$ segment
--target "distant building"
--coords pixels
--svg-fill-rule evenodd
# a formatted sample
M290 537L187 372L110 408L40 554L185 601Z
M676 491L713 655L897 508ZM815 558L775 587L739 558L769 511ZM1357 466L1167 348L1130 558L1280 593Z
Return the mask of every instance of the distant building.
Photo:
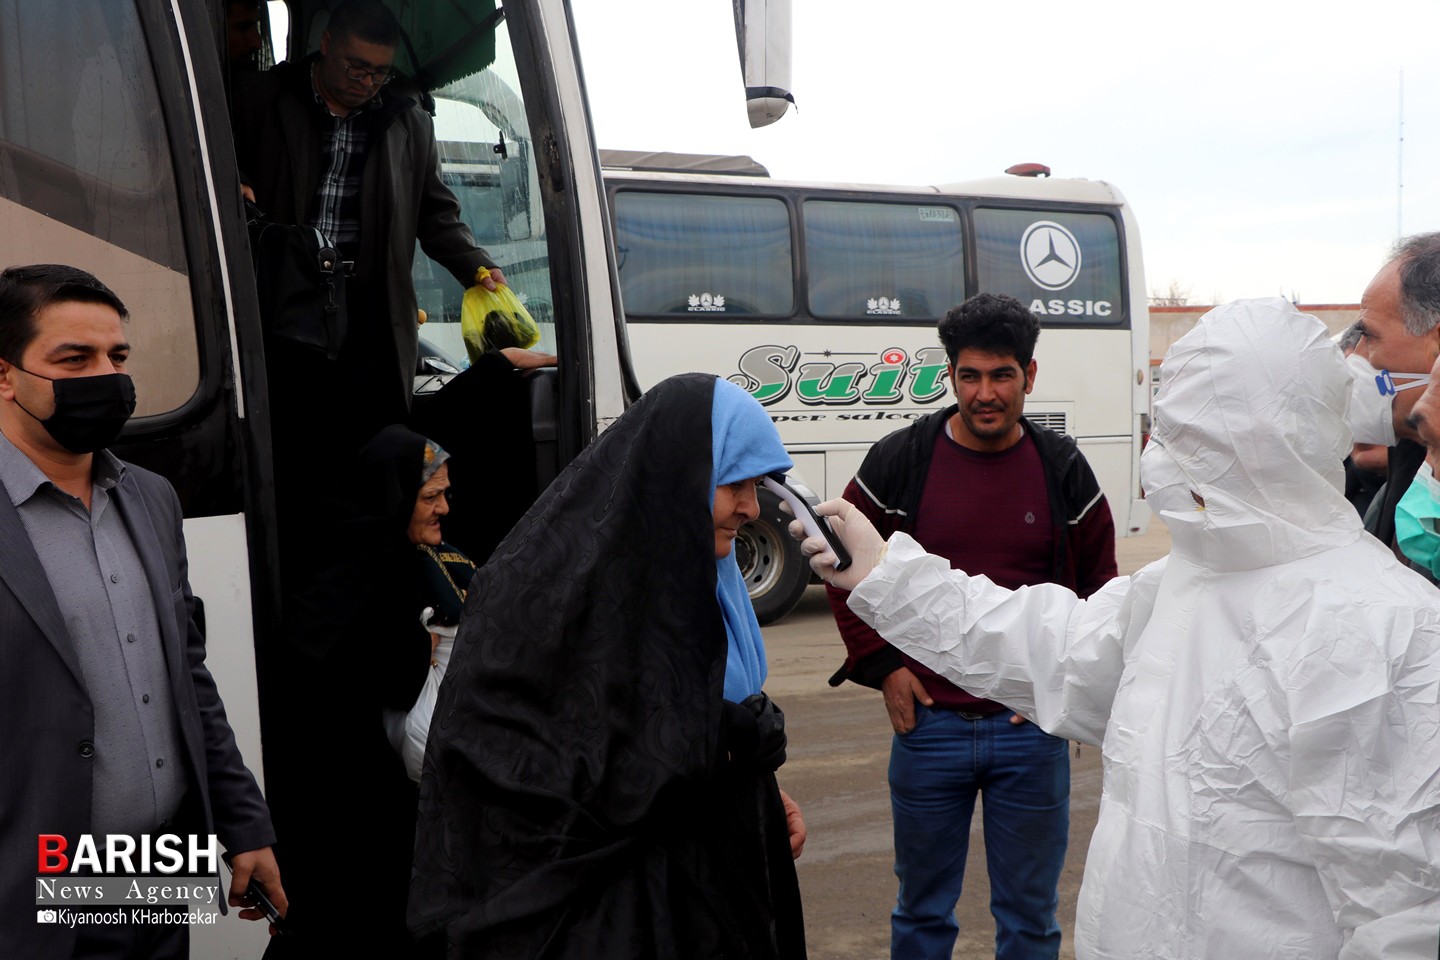
M1192 329L1201 316L1212 309L1213 305L1188 305L1184 306L1153 306L1149 307L1150 321L1150 357L1152 388L1158 385L1158 368L1166 352L1173 343ZM1297 308L1320 319L1333 336L1342 332L1360 317L1360 304L1296 304Z

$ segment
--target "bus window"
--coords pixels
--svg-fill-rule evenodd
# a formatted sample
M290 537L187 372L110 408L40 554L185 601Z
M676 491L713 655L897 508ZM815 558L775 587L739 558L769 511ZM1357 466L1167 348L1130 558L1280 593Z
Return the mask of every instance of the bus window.
M470 226L478 244L502 267L508 284L539 325L542 338L535 348L554 353L556 341L549 257L534 148L521 96L518 74L507 30L497 25L494 36L494 60L486 69L435 91L435 126L443 179L462 206L461 218ZM427 311L429 321L421 333L463 364L466 356L459 325L463 291L445 269L427 259L418 245L413 273L419 306Z
M76 265L99 276L122 298L132 315L126 331L133 348L130 370L138 387L137 417L155 416L180 408L199 386L198 346L178 201L164 121L144 37L132 3L85 0L20 0L0 37L0 76L18 78L34 72L24 62L36 57L59 66L34 81L0 83L0 251L0 265L52 262Z
M287 59L290 27L290 12L284 0L267 0L266 6L269 24L269 33L271 45L271 63Z
M887 318L932 321L964 299L965 286L962 226L956 207L860 201L807 200L804 204L804 226L810 312L817 318L883 320Z
M1010 295L1029 306L1047 324L1063 324L1120 326L1128 323L1116 221L1106 214L1035 210L977 208L974 213L978 286L980 291Z
M628 318L665 316L697 320L714 320L734 316L789 316L794 308L794 277L789 213L784 201L772 198L625 191L615 194L615 234L622 294Z

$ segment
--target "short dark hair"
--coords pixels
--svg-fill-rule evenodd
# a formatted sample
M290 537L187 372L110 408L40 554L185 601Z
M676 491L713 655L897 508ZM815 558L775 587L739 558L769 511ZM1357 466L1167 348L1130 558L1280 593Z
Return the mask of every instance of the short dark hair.
M379 0L345 0L331 14L326 28L333 38L352 37L371 43L392 47L398 46L402 29L391 11Z
M1032 361L1041 326L1034 314L1013 297L982 293L971 297L948 311L938 324L939 335L952 366L960 350L975 349L998 355L1013 355L1023 370Z
M72 266L52 264L13 266L0 273L0 358L13 363L18 361L37 334L36 322L41 311L52 304L71 302L98 303L115 309L122 319L128 318L128 311L117 295L92 274Z
M1440 231L1410 236L1397 243L1393 260L1398 261L1401 284L1401 313L1406 332L1414 336L1423 336L1440 325Z

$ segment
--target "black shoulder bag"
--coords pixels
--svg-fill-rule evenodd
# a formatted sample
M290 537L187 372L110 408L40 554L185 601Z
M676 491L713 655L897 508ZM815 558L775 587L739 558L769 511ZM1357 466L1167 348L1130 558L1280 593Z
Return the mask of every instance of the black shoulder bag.
M347 327L345 277L346 268L337 250L312 226L272 222L252 204L246 203L262 325L267 337L297 345L333 361L338 358Z

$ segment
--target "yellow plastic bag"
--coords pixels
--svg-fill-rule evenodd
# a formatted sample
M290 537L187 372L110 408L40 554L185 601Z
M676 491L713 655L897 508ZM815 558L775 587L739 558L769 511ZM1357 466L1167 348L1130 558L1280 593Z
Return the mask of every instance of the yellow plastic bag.
M536 323L508 286L500 285L492 292L479 283L490 275L488 270L481 268L477 272L475 285L466 290L462 300L461 317L462 335L471 363L475 362L482 353L511 347L530 348L540 340L540 331Z

